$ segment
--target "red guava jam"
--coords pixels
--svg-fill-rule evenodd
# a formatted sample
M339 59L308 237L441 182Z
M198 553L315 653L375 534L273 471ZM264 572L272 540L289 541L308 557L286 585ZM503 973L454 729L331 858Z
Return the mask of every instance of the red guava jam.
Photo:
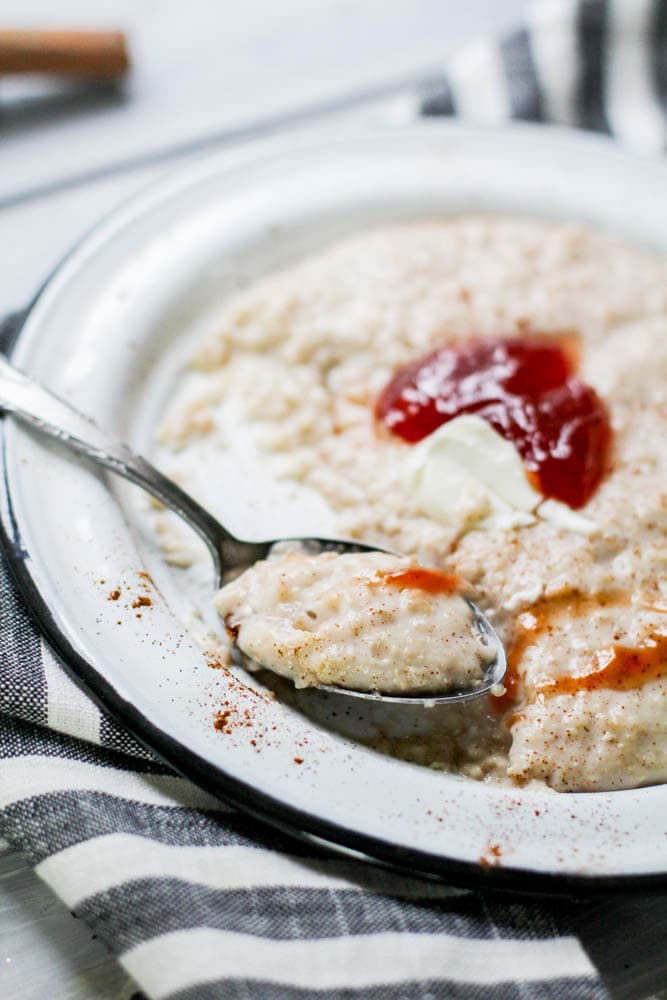
M607 468L611 434L608 411L594 390L576 376L569 355L559 343L527 337L476 339L444 346L398 371L376 401L376 416L396 435L414 444L448 421L465 413L480 416L518 449L531 480L543 495L563 501L573 508L581 508L592 496Z

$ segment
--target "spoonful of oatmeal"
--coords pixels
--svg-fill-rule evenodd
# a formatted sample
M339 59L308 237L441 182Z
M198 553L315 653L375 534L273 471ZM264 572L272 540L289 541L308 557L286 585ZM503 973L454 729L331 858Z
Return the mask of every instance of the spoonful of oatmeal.
M291 679L297 687L310 687L355 697L424 705L459 701L491 692L500 694L507 664L502 643L485 615L472 601L465 583L459 578L363 543L318 538L248 542L234 536L186 492L147 461L68 404L0 359L0 411L11 414L141 487L193 527L206 544L213 559L219 589L214 602L243 664L250 670L265 668ZM231 582L225 583L235 571L242 571Z

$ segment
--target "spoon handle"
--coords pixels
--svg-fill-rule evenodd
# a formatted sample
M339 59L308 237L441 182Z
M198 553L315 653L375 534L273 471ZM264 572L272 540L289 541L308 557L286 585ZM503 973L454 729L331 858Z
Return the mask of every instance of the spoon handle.
M265 555L266 546L240 541L228 532L213 516L177 485L141 456L132 451L129 447L103 430L92 420L0 358L0 411L13 414L44 434L60 441L70 448L104 466L144 489L168 508L180 516L198 533L207 545L213 557L217 579L221 579L225 567L242 564Z

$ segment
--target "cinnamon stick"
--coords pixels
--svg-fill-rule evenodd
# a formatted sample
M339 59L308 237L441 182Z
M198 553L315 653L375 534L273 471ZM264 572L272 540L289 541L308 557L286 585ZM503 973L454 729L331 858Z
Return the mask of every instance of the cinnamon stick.
M118 31L69 31L19 30L0 30L0 74L15 74L44 73L94 79L114 79L123 76L129 68L129 58L125 34Z

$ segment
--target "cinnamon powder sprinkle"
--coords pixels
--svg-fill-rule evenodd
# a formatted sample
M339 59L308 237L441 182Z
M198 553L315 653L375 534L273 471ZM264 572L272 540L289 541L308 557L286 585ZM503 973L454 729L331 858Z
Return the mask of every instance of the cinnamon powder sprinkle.
M216 713L213 724L215 729L219 731L225 730L228 726L229 719L231 714L230 710L220 712Z
M499 865L502 854L501 847L497 844L490 844L487 850L490 857L483 855L479 857L479 863L483 868L487 869L494 865Z
M111 601L116 601L121 597L121 591L118 587L109 593L107 599Z
M148 606L152 606L152 599L145 595L139 595L132 603L132 608L135 609L139 607Z
M224 703L226 707L215 713L213 725L215 729L230 734L236 729L241 727L245 728L249 728L253 727L254 721L252 714L248 709L242 709L228 701Z
M225 664L218 658L214 659L207 659L206 664L208 668L215 669L225 669Z

